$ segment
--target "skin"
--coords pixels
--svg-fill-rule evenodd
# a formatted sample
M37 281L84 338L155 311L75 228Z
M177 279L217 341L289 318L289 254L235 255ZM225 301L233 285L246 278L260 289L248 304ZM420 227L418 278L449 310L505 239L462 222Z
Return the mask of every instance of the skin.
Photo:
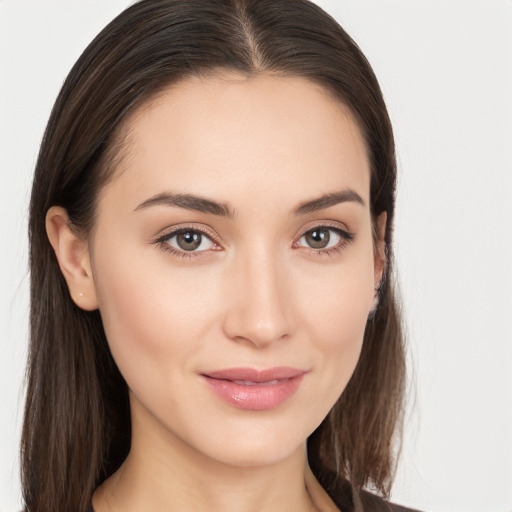
M382 274L385 213L378 220L378 240L373 239L369 205L370 171L364 140L349 111L317 85L300 78L261 75L251 78L225 74L181 81L136 112L126 124L127 149L113 178L100 192L96 227L88 241L77 238L69 229L65 209L54 207L47 213L47 231L74 301L84 309L100 309L110 349L129 387L132 416L132 449L122 468L96 491L93 502L96 511L274 511L337 510L308 469L304 443L341 395L358 361L367 318L375 304L375 287ZM213 394L200 374L230 367L268 368L287 365L307 372L296 392L275 409L256 411L234 408ZM163 204L140 207L148 199L164 193L191 194L226 205L230 217ZM349 200L297 215L299 205L341 191L356 193L363 201ZM195 252L180 250L176 236L161 237L171 230L183 226L203 233L202 245ZM319 225L330 238L328 249L311 248L307 233ZM342 232L352 233L351 241Z

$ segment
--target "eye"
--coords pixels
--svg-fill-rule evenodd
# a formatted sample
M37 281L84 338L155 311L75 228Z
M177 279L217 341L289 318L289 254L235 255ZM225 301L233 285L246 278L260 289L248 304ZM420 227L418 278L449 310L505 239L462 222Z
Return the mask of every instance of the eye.
M296 247L303 247L316 250L320 252L328 252L342 248L346 244L352 241L354 235L338 228L326 226L316 226L303 234L294 245Z
M156 241L163 249L179 255L186 255L186 253L198 253L210 250L215 250L219 248L209 235L198 229L186 228L182 228L169 232L162 236Z

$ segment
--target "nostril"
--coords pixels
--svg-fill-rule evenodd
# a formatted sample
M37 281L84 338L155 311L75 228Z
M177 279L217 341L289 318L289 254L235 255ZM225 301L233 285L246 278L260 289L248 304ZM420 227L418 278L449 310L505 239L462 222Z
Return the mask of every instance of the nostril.
M285 340L289 335L288 321L287 323L284 318L276 319L273 321L258 321L253 318L247 313L235 316L234 314L226 320L225 330L228 337L239 343L249 343L256 346L261 347L267 346L275 342Z

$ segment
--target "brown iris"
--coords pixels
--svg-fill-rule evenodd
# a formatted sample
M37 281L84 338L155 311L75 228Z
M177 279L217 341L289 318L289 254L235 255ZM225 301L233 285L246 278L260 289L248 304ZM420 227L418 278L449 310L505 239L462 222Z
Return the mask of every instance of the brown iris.
M194 231L183 231L176 234L176 242L180 249L187 251L191 251L196 249L200 246L202 239L201 233Z
M330 238L330 233L329 229L321 228L315 228L305 233L304 237L306 242L311 248L320 249L325 248L329 244Z

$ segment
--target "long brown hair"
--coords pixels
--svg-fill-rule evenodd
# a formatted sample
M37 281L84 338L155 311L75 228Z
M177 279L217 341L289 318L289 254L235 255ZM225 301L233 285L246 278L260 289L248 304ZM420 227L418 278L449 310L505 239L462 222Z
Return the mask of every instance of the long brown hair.
M64 207L76 232L87 238L94 226L96 201L100 188L111 178L118 154L122 153L122 123L131 113L164 88L188 76L229 69L248 76L264 72L306 78L321 85L351 110L364 135L371 166L371 211L374 221L379 214L387 211L387 262L376 312L368 321L361 356L352 379L331 412L308 440L309 463L322 484L328 488L334 478L347 479L355 490L370 486L385 494L389 493L394 464L393 445L401 415L405 367L401 323L391 279L393 264L391 245L394 210L396 167L392 129L380 89L371 67L355 43L332 18L308 0L143 0L125 10L94 39L73 67L55 103L40 150L35 173L30 206L31 330L26 404L21 447L22 486L26 509L31 512L86 511L95 488L118 468L130 450L130 415L127 387L110 354L98 311L88 312L75 307L45 232L45 214L53 204Z

